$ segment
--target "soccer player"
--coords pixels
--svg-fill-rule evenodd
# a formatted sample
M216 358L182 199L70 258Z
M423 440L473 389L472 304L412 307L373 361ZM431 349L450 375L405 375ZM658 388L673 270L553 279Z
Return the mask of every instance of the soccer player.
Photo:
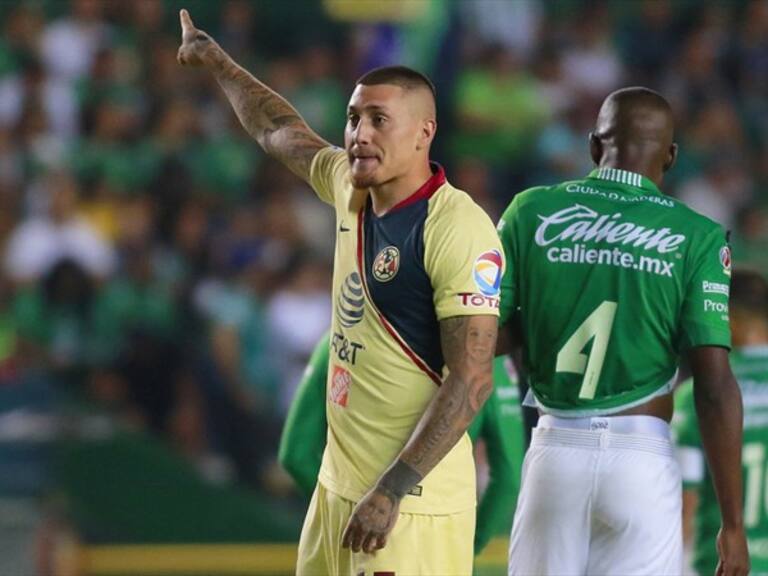
M729 358L744 400L744 435L742 449L742 467L745 481L744 522L753 571L761 574L768 573L768 480L766 470L768 451L768 326L768 282L756 272L747 270L734 270L731 285L729 309L734 348ZM692 381L686 380L675 393L675 415L673 426L677 439L684 490L699 497L684 499L684 514L695 512L685 505L697 501L693 564L699 575L713 574L718 562L716 540L719 523L719 512L715 491L701 451L701 442L694 405L694 390Z
M182 64L207 68L218 82L246 130L274 157L311 185L321 199L334 207L338 224L333 279L332 362L327 400L328 443L299 543L297 574L460 574L471 574L475 511L475 485L472 446L465 431L492 391L492 365L496 340L500 282L503 265L500 243L488 216L466 194L447 184L443 170L428 159L436 128L434 87L425 76L404 67L379 68L359 78L348 104L344 151L333 147L314 133L289 103L234 62L207 34L195 28L186 10L181 12L182 44L177 57Z
M506 356L499 356L494 360L493 377L493 392L467 430L473 442L480 438L485 442L490 476L488 485L479 504L476 522L474 554L479 554L491 538L509 531L518 491L525 444L521 409L518 401L517 372L510 358ZM326 441L327 422L325 415L325 400L330 351L329 340L326 336L317 344L289 410L280 441L279 460L305 495L310 496L316 484Z
M590 142L591 156L598 167L586 179L530 189L516 196L501 218L499 229L509 266L502 279L502 323L518 308L526 343L524 357L532 399L542 413L527 454L510 544L509 574L679 574L682 570L681 503L680 472L673 455L669 428L673 407L671 389L680 354L687 357L691 366L702 437L720 506L722 525L719 536L720 566L724 574L746 574L748 561L741 507L741 397L727 360L731 340L726 306L731 254L721 227L659 191L659 185L676 158L671 108L663 97L649 89L634 87L613 92L602 104Z

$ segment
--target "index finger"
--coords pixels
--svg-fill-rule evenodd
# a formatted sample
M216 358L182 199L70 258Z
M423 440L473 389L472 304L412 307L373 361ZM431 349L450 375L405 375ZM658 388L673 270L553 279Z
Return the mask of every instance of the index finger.
M180 9L180 21L183 33L190 31L194 29L194 25L188 12L186 9Z

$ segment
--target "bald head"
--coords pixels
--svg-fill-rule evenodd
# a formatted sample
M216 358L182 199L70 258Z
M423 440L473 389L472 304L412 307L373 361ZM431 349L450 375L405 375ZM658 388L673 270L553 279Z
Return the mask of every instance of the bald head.
M642 174L659 184L665 172L673 165L677 150L674 140L674 121L670 104L658 93L645 87L629 87L612 92L602 104L598 117L595 130L590 137L590 142L592 157L596 164L602 167L610 167L628 170Z

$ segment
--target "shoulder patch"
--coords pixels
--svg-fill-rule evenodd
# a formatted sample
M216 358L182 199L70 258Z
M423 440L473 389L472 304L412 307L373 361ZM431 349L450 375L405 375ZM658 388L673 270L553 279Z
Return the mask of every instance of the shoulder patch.
M499 294L502 274L502 258L499 250L490 250L482 254L475 260L473 268L473 275L475 283L482 294L486 296L495 296Z

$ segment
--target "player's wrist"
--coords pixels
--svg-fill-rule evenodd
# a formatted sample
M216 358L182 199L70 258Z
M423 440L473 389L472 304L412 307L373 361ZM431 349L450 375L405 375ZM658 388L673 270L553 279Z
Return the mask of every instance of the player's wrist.
M220 73L226 71L231 60L228 54L214 41L210 38L209 43L201 53L201 59L205 67L210 69L215 73Z
M396 501L401 500L422 478L421 474L404 461L398 459L395 463L394 462L380 478L376 485L376 489Z
M721 523L723 531L732 532L743 532L745 528L743 521L743 517L727 517L723 516Z

